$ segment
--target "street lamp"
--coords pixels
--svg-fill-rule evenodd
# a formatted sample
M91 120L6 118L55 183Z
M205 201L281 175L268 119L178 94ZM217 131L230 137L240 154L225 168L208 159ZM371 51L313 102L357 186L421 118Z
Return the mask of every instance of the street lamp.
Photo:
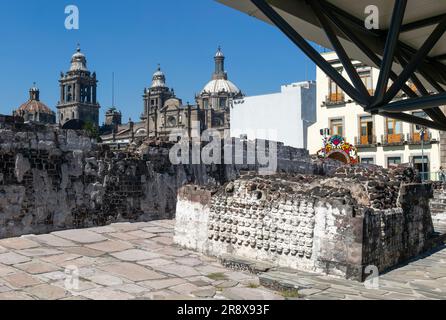
M424 140L427 128L422 126L417 126L417 130L418 130L420 134L422 153L422 169L421 180L423 184L425 180L425 175L424 177L425 171L425 166L424 147Z

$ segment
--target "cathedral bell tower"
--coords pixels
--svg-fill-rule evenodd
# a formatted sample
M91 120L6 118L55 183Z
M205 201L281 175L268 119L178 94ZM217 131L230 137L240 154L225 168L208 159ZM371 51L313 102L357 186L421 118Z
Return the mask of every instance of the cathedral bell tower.
M89 123L99 127L99 112L100 106L97 100L97 84L96 73L91 74L87 67L87 61L86 57L81 51L79 45L76 52L72 57L70 70L66 73L61 73L61 77L59 81L60 85L60 100L57 107L59 123L62 126L73 120L77 120L81 124L85 124Z
M146 122L147 135L153 137L157 137L160 129L159 117L160 111L163 107L165 102L169 99L175 97L173 90L169 89L166 84L166 79L165 75L161 70L159 65L157 71L153 74L152 81L150 88L145 88L143 97L144 101L144 113L141 117L141 120Z

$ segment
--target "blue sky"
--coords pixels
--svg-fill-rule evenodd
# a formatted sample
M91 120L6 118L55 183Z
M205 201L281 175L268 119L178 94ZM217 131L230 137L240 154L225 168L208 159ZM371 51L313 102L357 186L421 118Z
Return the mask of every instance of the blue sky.
M111 105L111 72L115 73L116 90L115 103L123 112L124 122L129 118L138 119L142 111L142 95L144 87L149 86L152 75L159 62L166 74L168 84L184 102L194 102L195 93L199 92L210 79L213 68L213 55L220 44L226 56L226 67L230 78L247 95L263 94L278 91L282 84L315 78L315 67L280 31L271 26L211 0L93 0L74 0L68 1L56 0L0 0L0 38L2 42L0 57L0 113L7 114L27 100L30 87L35 80L41 92L41 100L54 109L59 98L58 80L61 71L68 71L71 56L79 43L88 60L88 66L91 71L96 71L99 79L98 98L101 104L101 124L105 109ZM76 4L80 11L80 30L66 30L64 26L66 5Z

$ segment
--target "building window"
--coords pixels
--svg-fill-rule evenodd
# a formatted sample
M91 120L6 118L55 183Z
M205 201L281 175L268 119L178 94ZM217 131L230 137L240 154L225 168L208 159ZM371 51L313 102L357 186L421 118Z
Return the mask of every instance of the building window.
M374 144L373 133L374 128L373 124L373 120L372 116L364 116L360 118L360 144L363 145Z
M370 157L363 157L365 158L361 158L361 163L364 164L375 164L375 162L374 158Z
M397 165L401 164L401 157L388 157L387 160L387 165L388 167L393 165Z
M387 118L386 121L386 137L385 142L390 143L399 143L403 142L402 127L402 121L394 119Z
M227 103L227 99L225 98L220 98L219 103L219 107L222 108L226 108Z
M203 99L203 105L204 109L208 109L209 107L209 100L207 99Z
M343 119L332 119L330 122L330 131L332 136L337 135L343 137L344 133L343 126Z
M336 82L331 79L329 81L329 94L328 98L329 102L334 103L339 103L344 102L344 95L341 89Z
M369 70L361 71L358 72L361 79L369 93L372 95L374 94L374 90L372 76L372 72L370 68Z

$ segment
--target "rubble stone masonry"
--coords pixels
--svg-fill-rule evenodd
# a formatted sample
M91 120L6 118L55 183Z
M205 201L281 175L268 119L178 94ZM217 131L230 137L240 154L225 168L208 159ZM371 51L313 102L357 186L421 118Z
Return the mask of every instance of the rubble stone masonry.
M228 255L272 263L277 266L339 276L362 281L366 278L365 269L369 266L375 266L381 272L423 252L432 246L433 228L429 208L429 199L432 195L431 185L407 184L403 181L410 178L401 171L388 172L379 168L344 167L339 169L330 177L306 175L280 175L265 177L247 175L227 184L215 193L195 186L186 186L180 190L177 209L176 244L210 255L222 257Z
M122 221L147 221L159 219L172 219L175 215L178 189L185 184L193 183L211 188L237 178L242 170L256 171L259 167L255 164L247 165L183 165L173 166L169 160L169 151L172 146L167 143L156 142L133 146L132 150L112 152L94 143L82 132L58 129L51 127L24 124L10 125L3 123L0 127L0 238L11 237L27 234L39 234L65 229L94 227ZM307 151L278 145L278 170L282 172L314 173L329 170L331 166L311 162ZM244 158L248 156L246 141Z

